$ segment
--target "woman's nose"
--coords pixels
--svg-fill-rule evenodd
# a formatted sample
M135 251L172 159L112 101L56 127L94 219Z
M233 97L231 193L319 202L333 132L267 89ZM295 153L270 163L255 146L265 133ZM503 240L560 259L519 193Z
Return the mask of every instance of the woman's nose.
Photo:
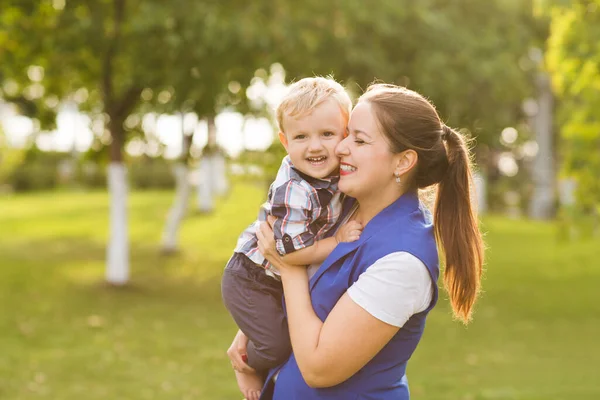
M336 145L335 150L334 148L335 155L339 157L343 155L347 155L348 153L348 148L346 144L346 142L349 138L350 137L346 137Z

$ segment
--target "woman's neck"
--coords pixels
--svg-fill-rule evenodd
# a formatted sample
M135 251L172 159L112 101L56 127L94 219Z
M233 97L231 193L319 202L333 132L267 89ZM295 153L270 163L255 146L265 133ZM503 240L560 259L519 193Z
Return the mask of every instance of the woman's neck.
M363 198L356 198L359 205L357 210L355 219L363 225L363 227L378 214L387 207L393 203L406 192L402 190L386 196L378 196L376 195Z

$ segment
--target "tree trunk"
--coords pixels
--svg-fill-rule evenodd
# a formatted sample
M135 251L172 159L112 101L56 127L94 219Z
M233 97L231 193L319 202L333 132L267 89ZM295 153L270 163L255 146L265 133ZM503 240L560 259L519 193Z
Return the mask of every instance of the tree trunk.
M229 189L229 185L227 175L227 166L225 156L220 152L218 152L213 155L213 169L214 173L213 186L215 194L219 196L224 196L228 193Z
M127 283L129 279L129 250L127 220L127 189L126 168L123 162L123 149L124 135L122 124L118 121L111 121L110 128L112 139L110 147L110 163L108 169L108 186L110 198L110 217L109 240L107 251L107 260L106 279L108 283L115 285L123 285Z
M209 213L213 211L214 207L214 196L213 181L214 177L213 164L213 156L209 154L202 156L199 164L198 173L199 180L197 190L197 209L202 213Z
M189 157L189 151L193 138L193 133L190 135L185 135L183 122L184 114L181 114L182 122L182 152L180 156L180 160L174 167L173 172L175 177L176 187L176 191L173 204L168 214L162 239L162 249L163 253L174 253L177 249L177 242L178 230L185 215L191 190L191 186L189 182L189 171L187 162Z
M126 168L122 163L111 161L108 170L108 183L110 198L110 236L107 251L107 259L106 280L111 284L118 285L122 285L127 283L129 279L129 254L127 220L127 195Z
M217 152L216 135L216 128L214 115L207 117L208 139L204 152L199 164L198 171L199 180L197 190L197 209L202 213L211 213L214 209L214 190L215 186L214 184L215 174L213 156Z
M166 253L171 253L177 251L177 236L180 225L185 215L191 188L189 182L187 165L183 163L177 163L174 167L174 173L176 180L176 188L175 199L168 215L162 240L162 250Z
M487 209L487 195L486 178L482 171L475 171L473 175L473 180L474 192L473 194L475 198L476 202L476 207L478 215L482 215L486 213Z
M550 219L554 216L555 208L555 176L552 125L553 120L552 116L553 96L551 89L549 77L544 73L540 73L536 80L538 92L538 112L532 119L532 124L538 146L538 152L535 158L532 173L532 178L534 185L534 191L530 202L529 213L530 217L536 219Z

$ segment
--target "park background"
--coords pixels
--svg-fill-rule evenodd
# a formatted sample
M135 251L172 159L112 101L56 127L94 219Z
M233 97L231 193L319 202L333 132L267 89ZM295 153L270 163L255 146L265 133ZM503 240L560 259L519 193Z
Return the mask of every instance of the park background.
M501 0L342 1L236 0L1 0L0 5L0 399L240 399L225 352L236 330L220 299L220 276L241 231L253 220L284 152L276 140L272 109L288 83L305 76L333 75L356 97L374 80L408 86L432 100L445 122L471 136L478 169L475 194L488 249L483 291L472 322L467 327L453 320L446 296L430 315L425 335L409 366L408 375L414 399L489 399L552 400L600 398L600 309L597 285L600 273L600 0Z

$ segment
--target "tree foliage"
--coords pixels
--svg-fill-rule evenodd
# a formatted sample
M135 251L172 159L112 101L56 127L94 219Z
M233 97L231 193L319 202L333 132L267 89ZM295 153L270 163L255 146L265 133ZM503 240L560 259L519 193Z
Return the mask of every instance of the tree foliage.
M375 79L407 86L421 92L433 101L448 124L467 129L477 138L477 144L500 149L499 132L506 126L518 126L522 117L521 102L532 93L532 73L536 68L528 57L529 50L538 40L543 29L533 15L531 2L518 0L463 0L451 2L436 0L411 1L306 0L301 4L287 0L256 1L120 0L77 0L59 1L5 0L0 31L0 48L7 61L0 71L26 87L28 79L24 72L30 64L44 67L44 97L76 97L84 110L103 119L111 136L111 159L120 160L127 130L141 132L139 118L127 120L129 115L150 112L194 112L201 118L210 118L226 107L234 107L243 113L253 111L246 98L246 90L257 70L266 69L274 62L282 63L289 81L305 76L332 74L358 95Z
M371 82L377 80L404 85L421 92L433 101L449 124L468 129L479 136L479 142L494 146L498 145L498 132L523 117L521 109L522 102L532 91L531 73L534 67L527 57L529 51L539 36L540 25L533 16L531 1L497 0L482 2L478 0L464 0L451 2L436 0L418 1L402 0L391 2L377 1L367 4L357 1L307 1L300 9L289 2L281 0L274 2L273 18L280 22L275 30L274 36L282 62L289 76L294 77L333 73L337 78L349 83L356 83L357 95Z
M9 1L3 16L3 25L0 31L0 43L9 57L9 68L3 69L3 73L15 80L26 82L23 72L31 65L42 66L44 73L43 86L45 95L63 99L76 94L81 108L91 114L104 116L107 130L111 137L111 160L122 161L126 130L123 123L145 102L150 104L144 110L175 111L186 109L196 112L200 116L215 115L218 110L228 104L240 104L245 91L244 87L258 65L254 62L265 55L262 28L258 14L251 12L253 5L247 6L239 0L190 2L182 0L165 1L117 0L71 0L64 2ZM235 80L239 85L228 85ZM134 130L136 124L127 124Z
M551 13L552 23L551 35L548 41L547 66L552 75L554 87L560 99L561 152L565 174L574 177L577 182L578 202L583 208L589 210L595 207L600 213L600 127L600 37L600 0L575 0L570 2L562 2L554 5Z

